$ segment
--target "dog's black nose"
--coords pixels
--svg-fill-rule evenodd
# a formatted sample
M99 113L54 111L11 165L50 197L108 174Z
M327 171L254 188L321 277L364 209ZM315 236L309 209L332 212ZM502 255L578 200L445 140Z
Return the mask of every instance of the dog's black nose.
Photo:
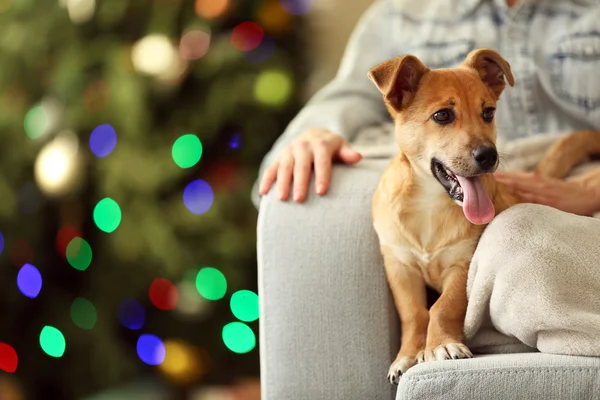
M472 155L477 164L483 171L487 171L494 167L498 159L498 155L497 151L495 147L489 147L483 146L477 148L473 150Z

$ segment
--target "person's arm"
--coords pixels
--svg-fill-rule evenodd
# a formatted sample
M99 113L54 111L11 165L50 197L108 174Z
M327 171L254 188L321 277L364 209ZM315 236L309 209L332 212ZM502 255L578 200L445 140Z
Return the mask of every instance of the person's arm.
M381 95L367 76L368 71L378 64L396 55L392 45L393 7L392 0L377 0L361 17L349 40L336 77L327 85L319 91L313 97L291 122L262 161L259 181L266 167L272 164L280 153L291 145L302 133L314 128L321 128L341 136L347 141L352 140L358 131L366 127L385 122L387 115ZM253 196L257 191L256 185Z

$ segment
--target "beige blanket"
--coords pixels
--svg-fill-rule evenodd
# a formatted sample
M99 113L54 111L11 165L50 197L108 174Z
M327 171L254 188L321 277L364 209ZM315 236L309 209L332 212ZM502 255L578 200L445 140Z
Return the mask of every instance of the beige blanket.
M489 225L481 239L470 268L467 288L469 301L465 322L465 334L468 345L476 352L493 353L536 351L559 354L600 356L600 220L572 215L548 207L519 204L502 214ZM498 143L503 170L530 170L539 162L547 150L562 134L531 137L508 143ZM389 158L398 152L392 137L392 126L372 128L360 134L352 145L367 158ZM575 176L591 168L599 167L598 163L588 163L577 168L571 176Z
M548 207L520 205L508 210L490 224L481 239L471 264L467 289L469 301L465 324L466 343L476 352L493 353L537 351L556 354L600 356L600 220L572 215ZM507 154L507 169L530 169L537 164L547 149L560 134L526 139L505 145L502 150ZM588 163L577 168L571 176L575 176L589 169L598 167L598 163Z

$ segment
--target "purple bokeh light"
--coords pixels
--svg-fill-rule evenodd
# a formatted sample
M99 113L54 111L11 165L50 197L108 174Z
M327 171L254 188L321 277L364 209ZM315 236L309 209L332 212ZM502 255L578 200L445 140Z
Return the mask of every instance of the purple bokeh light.
M244 57L249 61L255 64L261 63L267 60L274 54L276 46L274 40L269 37L265 36L262 41L260 45L256 48L250 51L244 52Z
M212 205L214 198L213 190L207 182L201 179L197 179L189 183L184 190L183 195L183 200L186 207L193 213L199 215L204 213L209 210Z
M97 157L102 158L107 156L112 153L116 146L117 142L117 135L115 129L109 124L100 125L94 129L90 136L89 145L92 151Z
M17 285L22 294L27 297L32 298L36 298L39 294L41 290L42 286L42 278L41 274L38 269L34 266L30 264L24 264L19 271L17 278Z
M301 15L307 13L312 7L314 3L314 0L280 0L281 6L284 10L290 14L295 15Z
M133 299L126 299L121 302L118 311L118 318L122 325L129 329L133 330L137 330L141 328L144 324L145 320L145 311L142 305L137 301Z
M166 355L166 349L164 344L162 340L155 335L147 334L142 334L138 339L136 348L139 358L145 363L153 366L161 364L164 360Z

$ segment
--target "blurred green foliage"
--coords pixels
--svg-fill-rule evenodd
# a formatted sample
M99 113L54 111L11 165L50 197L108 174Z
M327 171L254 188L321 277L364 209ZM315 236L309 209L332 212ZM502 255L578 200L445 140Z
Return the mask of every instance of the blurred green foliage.
M241 373L258 373L257 349L246 355L232 354L222 343L221 328L235 319L228 308L230 295L238 289L256 290L255 224L256 212L250 201L250 192L261 158L297 110L303 73L298 38L301 20L291 18L288 28L269 33L276 44L274 54L261 63L251 62L229 42L230 30L242 21L269 17L263 14L267 0L237 1L224 17L208 20L196 15L194 0L96 0L93 18L75 24L60 0L0 0L0 167L0 230L6 238L6 248L0 256L0 341L13 345L20 358L16 375L31 398L76 398L157 371L142 364L135 352L136 333L120 327L116 310L123 298L134 297L145 303L150 318L143 330L165 338L178 337L209 351L213 365L205 381L223 382ZM34 213L23 213L22 201L37 201L18 194L24 184L35 181L33 165L39 152L59 131L73 131L78 135L83 183L66 196L51 198L40 194ZM178 283L185 274L207 265L216 267L227 276L228 292L223 300L212 305L207 314L189 319L179 318L176 313L153 310L147 299L150 281L160 276ZM183 77L166 82L139 72L132 61L132 47L148 34L166 34L176 49L182 34L195 28L211 34L210 48L204 57L189 62ZM66 224L75 226L93 249L92 263L86 271L73 270L56 247L57 232ZM212 185L215 196L211 209L203 215L193 215L182 203L182 190L188 182L199 177ZM203 143L202 160L193 168L181 169L172 161L171 150L176 138L187 133L195 133ZM24 115L33 107L47 101L57 104L49 131L34 141L25 134ZM99 231L92 221L93 206L106 196L116 200L122 210L122 222L112 234ZM44 277L44 286L38 299L25 299L15 286L16 273L24 260L36 264ZM119 135L115 152L98 160L88 148L89 135L97 125L109 123ZM65 356L54 360L46 356L39 347L39 332L47 324L62 330L66 340ZM98 320L90 331L79 329L70 318L70 306L78 296L93 302ZM290 94L269 93L269 85L282 85ZM229 144L238 134L240 139L239 149ZM249 324L257 334L258 323Z

